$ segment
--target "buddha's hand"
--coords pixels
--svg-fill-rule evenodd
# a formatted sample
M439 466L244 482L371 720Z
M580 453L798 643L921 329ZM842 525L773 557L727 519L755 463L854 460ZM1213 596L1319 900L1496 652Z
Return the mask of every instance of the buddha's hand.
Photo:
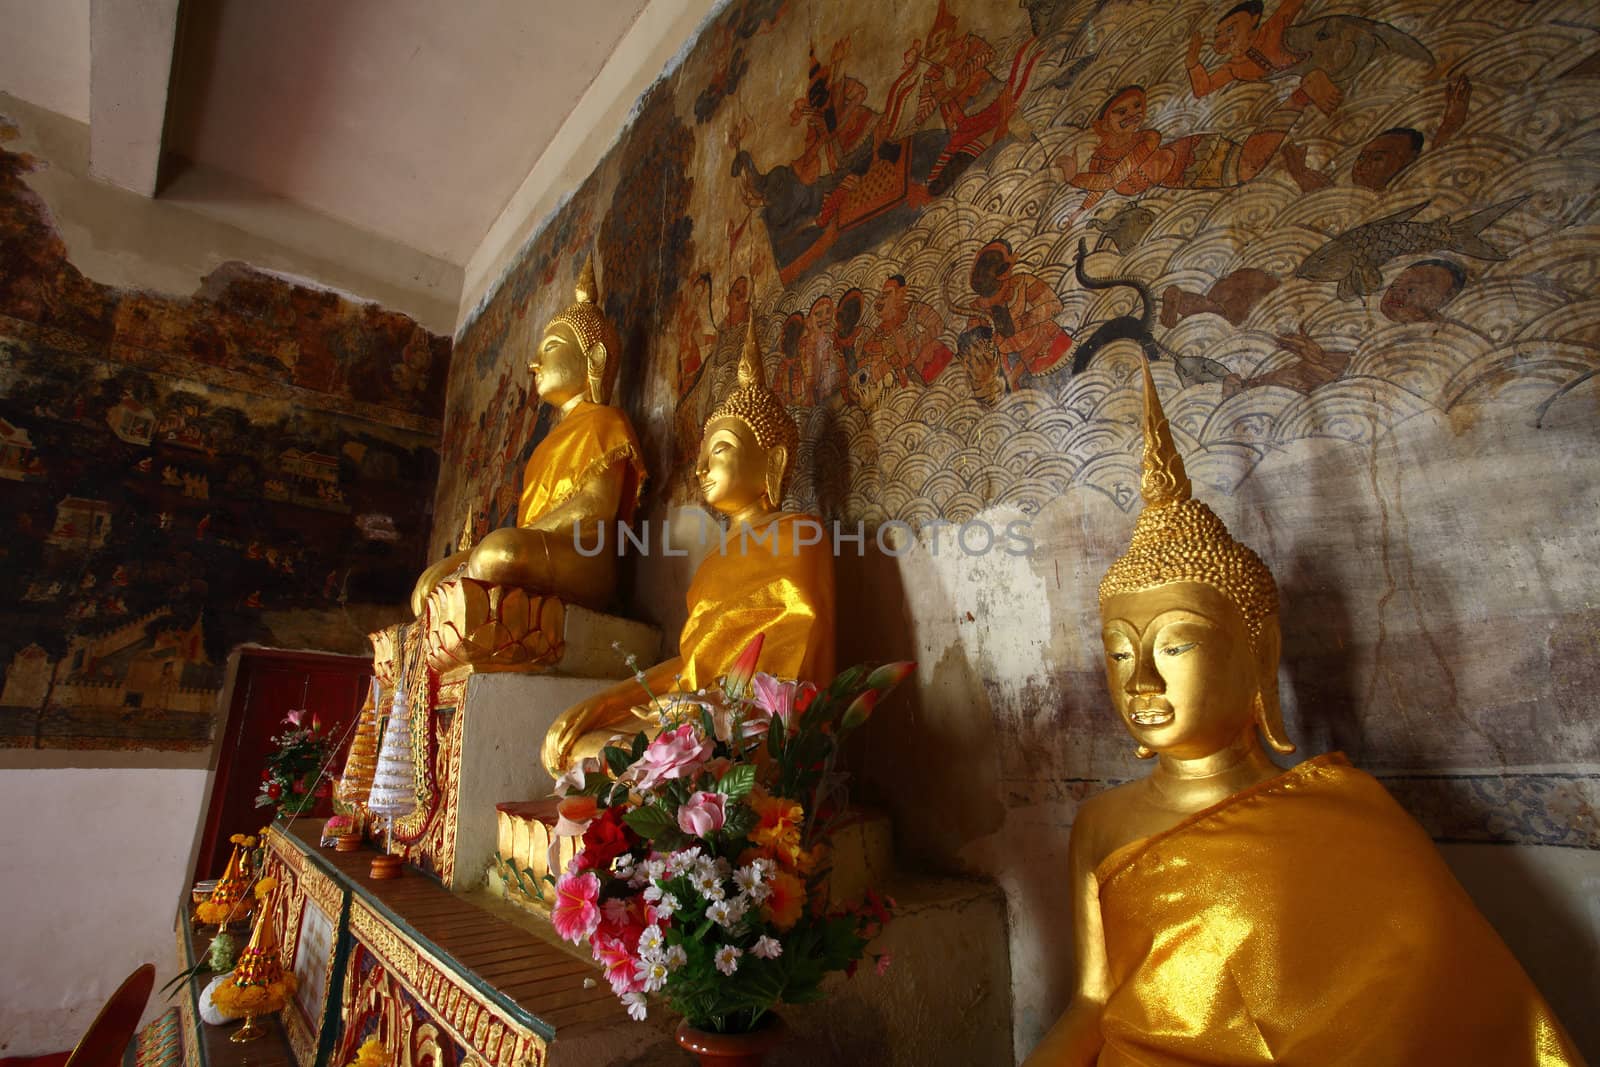
M573 762L573 751L579 739L590 730L590 724L596 710L592 707L595 699L591 697L566 710L556 719L547 732L542 745L541 756L544 767L554 777L558 777L568 769Z
M465 557L466 553L454 553L428 567L417 580L410 599L410 606L414 616L420 617L429 595L443 580L453 574L461 565Z

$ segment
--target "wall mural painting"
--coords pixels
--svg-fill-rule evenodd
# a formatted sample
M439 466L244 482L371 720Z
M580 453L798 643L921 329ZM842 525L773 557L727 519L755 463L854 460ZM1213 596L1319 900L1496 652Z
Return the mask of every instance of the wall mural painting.
M204 749L229 652L242 642L361 651L365 606L399 605L420 567L437 469L438 417L451 344L401 315L232 264L217 269L188 300L116 289L87 280L72 266L45 207L21 179L35 161L0 149L0 510L8 531L0 550L0 746Z
M443 488L435 551L472 508L503 516L535 429L526 413L528 379L505 323L555 310L550 263L572 276L594 220L629 237L598 234L605 279L626 276L627 299L607 303L630 323L631 381L668 394L629 395L665 452L656 465L673 500L692 498L685 474L705 415L731 379L746 318L754 313L774 385L790 399L807 432L793 502L853 521L964 519L994 504L1032 510L1063 493L1088 488L1132 507L1137 355L1152 359L1197 478L1230 494L1267 452L1317 437L1368 445L1414 415L1501 403L1536 423L1573 404L1599 365L1594 241L1600 229L1589 157L1597 150L1595 53L1600 31L1581 4L1401 1L1367 4L1027 0L1017 7L946 0L869 10L823 0L731 3L674 75L659 84L621 144L524 255L461 338L445 454L494 457L468 485ZM638 284L640 260L655 263L659 285ZM507 414L464 426L500 400Z
M539 423L525 361L536 329L563 305L586 249L596 249L606 304L627 342L622 395L650 457L652 508L696 501L691 466L705 417L731 384L745 327L753 318L773 385L788 398L804 433L787 504L852 524L963 522L992 509L1051 516L1058 557L1046 561L1068 620L1092 606L1093 584L1073 561L1098 534L1061 528L1062 507L1100 515L1137 508L1138 361L1149 360L1192 477L1213 500L1304 545L1340 544L1321 573L1358 602L1307 616L1290 636L1312 701L1363 688L1372 709L1346 702L1334 738L1321 718L1310 731L1376 766L1395 768L1516 767L1568 761L1592 733L1582 699L1557 679L1529 691L1521 666L1457 688L1478 616L1427 613L1470 597L1464 570L1436 573L1421 556L1456 553L1450 503L1424 523L1402 507L1402 477L1461 497L1506 463L1564 468L1592 454L1600 356L1600 195L1592 165L1600 146L1600 21L1578 0L1261 0L1023 0L1018 5L937 0L871 7L831 0L733 0L643 101L617 145L520 255L457 339L439 499L429 551L439 556L470 520L478 533L509 515ZM981 637L922 652L984 665L973 702L992 708L997 749L1049 753L1044 770L999 761L1017 807L1046 795L1054 778L1126 774L1114 725L1080 708L1100 683L1076 633L1034 649L1041 661L991 669ZM1501 593L1497 627L1515 664L1544 663L1545 637L1587 610L1563 577L1536 594ZM1293 496L1286 461L1362 496L1362 527L1335 530ZM1443 690L1464 730L1417 725L1376 698L1419 670ZM1565 482L1551 543L1577 546L1564 515L1590 498L1582 480ZM1489 551L1519 534L1482 517L1459 552ZM1039 576L1022 565L996 579L1025 587ZM1524 797L1531 777L1489 776ZM1322 604L1319 587L1292 589L1301 604Z

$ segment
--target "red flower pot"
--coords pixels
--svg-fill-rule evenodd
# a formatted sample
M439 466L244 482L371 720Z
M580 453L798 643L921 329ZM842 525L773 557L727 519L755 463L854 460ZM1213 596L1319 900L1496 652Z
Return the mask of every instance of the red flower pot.
M756 1030L745 1033L718 1033L695 1028L686 1021L679 1024L675 1036L680 1046L695 1054L702 1067L760 1067L768 1052L777 1046L786 1035L786 1027L778 1016L770 1012L762 1017L761 1023Z

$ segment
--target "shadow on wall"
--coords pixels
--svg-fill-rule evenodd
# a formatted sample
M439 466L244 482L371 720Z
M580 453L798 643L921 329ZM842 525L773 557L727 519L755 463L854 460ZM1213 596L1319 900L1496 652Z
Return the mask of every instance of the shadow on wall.
M1577 849L1524 847L1488 844L1445 845L1440 848L1452 871L1525 968L1579 1048L1591 1062L1600 1062L1600 1015L1594 1008L1600 1001L1600 867L1593 852Z
M864 799L887 809L894 818L897 851L908 868L961 871L960 851L967 843L998 830L1004 816L995 750L994 719L986 691L966 648L957 642L936 663L920 665L925 684L904 686L859 735L850 757ZM894 558L870 550L863 557L842 553L836 560L841 667L861 661L917 660L923 655L902 574ZM930 589L923 588L915 596L922 618L945 617L957 609L942 595L934 613L928 615Z

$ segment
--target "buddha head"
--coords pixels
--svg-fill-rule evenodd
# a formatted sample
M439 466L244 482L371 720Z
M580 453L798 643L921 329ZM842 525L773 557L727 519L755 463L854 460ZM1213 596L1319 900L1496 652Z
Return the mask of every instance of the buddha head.
M598 306L599 295L591 257L585 261L576 286L575 302L550 320L529 362L529 369L534 372L536 390L541 401L559 407L580 396L594 403L608 404L617 377L621 348L617 333Z
M1280 645L1277 587L1270 573L1254 551L1234 540L1212 509L1192 498L1192 487L1174 443L1147 362L1142 360L1145 395L1144 449L1141 493L1145 502L1129 547L1104 576L1099 591L1106 673L1112 699L1143 758L1160 753L1185 760L1210 755L1237 741L1245 733L1257 729L1269 746L1283 754L1295 749L1285 736L1276 682Z
M704 431L694 474L708 504L718 511L732 516L757 504L773 510L781 503L791 461L797 453L798 430L781 399L765 385L762 362L755 336L754 315L750 316L737 375L737 384L709 415Z

